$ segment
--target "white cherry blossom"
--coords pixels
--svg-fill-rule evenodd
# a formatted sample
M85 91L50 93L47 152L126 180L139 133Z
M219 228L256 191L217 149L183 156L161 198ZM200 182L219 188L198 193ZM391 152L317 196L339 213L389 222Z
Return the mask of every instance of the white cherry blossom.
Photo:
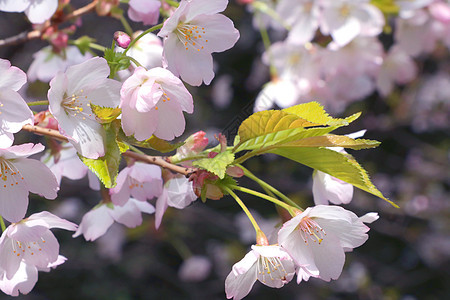
M55 12L57 8L58 4L58 0L0 0L0 11L11 12L24 12L27 16L31 23L36 24L42 24L52 16Z

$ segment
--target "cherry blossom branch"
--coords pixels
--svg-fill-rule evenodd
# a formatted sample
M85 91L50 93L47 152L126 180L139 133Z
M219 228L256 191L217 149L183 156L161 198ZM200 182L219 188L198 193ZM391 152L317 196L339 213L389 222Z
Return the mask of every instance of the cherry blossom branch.
M17 34L17 35L0 40L0 47L4 47L21 43L31 40L40 38L49 27L60 24L65 22L71 19L79 17L89 12L95 8L97 4L98 0L94 0L86 6L80 8L65 16L61 19L59 19L53 23L47 22L46 26L44 26L38 30L34 30Z
M122 153L123 156L132 158L136 160L160 166L161 167L183 175L188 176L197 170L194 168L187 168L173 164L169 162L164 158L160 156L151 156L130 151ZM31 125L27 124L22 127L22 130L41 135L49 136L58 140L67 142L68 138L61 134L56 130Z
M68 138L63 135L59 133L59 131L47 128L46 128L27 124L22 127L22 130L41 135L49 136L58 140L67 142L68 140Z
M163 157L157 156L151 156L130 151L125 151L127 152L122 153L123 156L132 158L136 160L156 165L169 170L183 175L188 176L194 172L197 170L194 168L187 168L180 166L172 164L164 159Z

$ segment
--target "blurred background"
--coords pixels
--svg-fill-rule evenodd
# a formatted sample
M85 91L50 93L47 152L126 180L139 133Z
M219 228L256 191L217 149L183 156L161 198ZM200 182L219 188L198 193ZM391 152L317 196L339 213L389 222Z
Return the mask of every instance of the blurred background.
M269 288L257 282L247 299L387 299L391 300L450 299L450 179L449 174L450 118L450 62L448 49L439 43L431 53L415 58L419 75L411 82L394 90L388 97L382 97L376 92L347 104L343 110L333 112L331 103L323 103L333 116L346 116L361 111L361 118L338 132L346 134L367 128L366 138L381 141L381 146L371 150L349 151L366 168L378 189L399 205L399 210L368 193L356 189L352 203L343 206L360 216L368 212L378 212L381 218L370 225L369 240L363 245L347 255L343 273L338 280L328 283L314 278L299 285L293 282L279 290ZM254 242L252 227L233 200L226 197L219 201L195 202L184 210L168 209L159 230L154 230L154 217L146 215L142 226L130 230L116 223L101 239L89 243L80 238L72 239L69 233L55 231L61 246L60 253L69 260L49 273L40 272L38 282L30 294L16 299L102 299L117 300L140 299L225 299L224 282L233 264L242 258ZM259 34L252 26L252 14L243 6L232 1L224 14L233 20L242 35L235 47L223 53L215 54L216 76L211 85L189 89L194 96L195 113L187 116L186 131L179 141L199 130L206 131L212 146L215 141L213 135L220 132L231 133L243 119L253 112L253 104L263 85L270 80L269 68L260 62L264 47ZM248 169L305 207L312 205L312 170L280 157L264 156L246 162ZM97 192L87 189L87 180L73 181L63 179L60 193L56 201L31 200L29 211L48 210L79 224L83 215L101 199ZM98 44L109 46L115 31L122 30L121 22L110 17L99 17L89 14L82 17L82 25L72 38L87 35L95 38ZM39 39L22 44L0 48L0 56L26 72L32 60L32 54L49 44ZM242 198L268 229L281 224L273 204L242 194ZM0 40L31 29L24 15L0 12ZM46 99L47 83L37 81L22 89L25 99L33 101ZM39 137L19 133L19 141L41 141ZM258 190L257 185L243 179L241 185ZM145 29L141 23L129 22L134 29ZM70 1L77 8L90 1ZM392 42L387 34L380 37L386 45ZM13 299L1 293L0 299ZM305 102L317 99L301 99Z

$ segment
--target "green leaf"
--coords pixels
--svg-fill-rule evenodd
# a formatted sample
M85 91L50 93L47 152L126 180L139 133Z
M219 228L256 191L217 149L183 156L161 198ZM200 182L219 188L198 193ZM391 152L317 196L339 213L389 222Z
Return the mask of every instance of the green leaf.
M216 155L214 158L205 158L197 160L193 162L193 166L195 166L206 170L216 175L221 179L225 178L226 167L233 162L235 157L234 154L229 151L225 151Z
M101 181L105 186L107 188L113 188L116 184L116 180L118 173L119 166L121 158L121 153L116 141L116 129L114 123L109 124L104 124L103 126L106 132L105 145L106 152L104 156L97 159L91 159L80 156L81 159L92 172L94 172Z
M114 108L110 107L104 107L95 105L91 103L90 106L91 108L93 113L95 114L102 124L109 123L117 119L117 118L121 113L121 109L118 107Z
M348 148L356 150L379 147L380 142L374 140L362 139L354 139L347 136L336 135L332 134L327 134L329 135L308 137L297 141L291 142L278 146L279 147L339 147Z
M324 109L322 105L317 102L309 102L290 107L282 110L287 113L293 114L303 119L316 125L342 126L346 126L347 125L359 117L361 113L357 113L344 119L331 117Z
M398 14L399 10L399 6L397 4L396 6L395 0L371 0L370 3L378 8L385 14Z
M239 128L238 133L240 140L234 147L233 152L245 150L252 150L274 145L278 145L313 136L317 136L324 135L342 126L345 126L358 117L359 113L344 119L336 119L331 117L324 111L322 106L316 102L309 102L311 103L300 104L284 110L271 110L259 112L252 115L243 122Z
M285 147L281 148L273 149L267 152L283 156L292 160L328 174L353 185L363 190L383 199L392 205L398 207L396 204L386 198L382 194L373 184L370 180L369 176L365 170L351 155L334 151L326 148L316 148L312 149L295 147Z

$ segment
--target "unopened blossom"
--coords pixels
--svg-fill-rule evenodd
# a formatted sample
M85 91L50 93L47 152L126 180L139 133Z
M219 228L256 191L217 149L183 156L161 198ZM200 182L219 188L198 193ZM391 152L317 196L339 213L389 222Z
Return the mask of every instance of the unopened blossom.
M277 288L281 288L292 279L295 273L295 266L293 261L289 255L284 249L277 245L253 245L250 252L246 254L244 258L233 266L232 270L225 280L225 290L228 299L238 300L244 298L250 291L257 279L258 281L270 287Z
M163 190L161 194L158 198L156 202L155 223L155 227L158 229L161 223L164 214L168 206L173 207L178 209L182 209L186 207L198 198L194 192L192 182L184 177L175 177L168 180L165 184Z
M345 260L345 252L362 245L369 237L366 233L369 229L354 213L337 206L319 205L308 209L286 222L280 230L278 236L278 242L280 246L288 252L296 264L304 269L303 275L314 276L326 281L333 279L337 279L341 274Z
M80 64L68 67L65 73L59 73L52 79L48 93L49 109L59 124L60 132L67 137L81 155L88 158L95 159L105 155L104 140L105 132L101 124L97 122L96 117L91 108L91 103L103 107L118 107L120 99L119 92L121 84L117 81L107 78L110 72L109 67L105 59L98 57L94 57Z
M22 262L30 266L35 266L36 268L46 270L53 265L58 262L59 254L59 244L53 233L49 230L53 228L58 228L72 231L76 231L77 225L66 220L60 218L48 212L44 212L36 213L27 218L16 223L12 223L3 233L0 239L0 268L5 270L5 277L10 280L17 272Z
M131 39L129 35L121 31L116 31L114 34L114 39L118 46L125 49L128 47L131 41Z
M173 14L165 21L164 25L158 35L164 38L164 51L163 53L165 66L174 74L181 77L184 81L191 85L198 86L203 83L208 84L214 79L212 52L222 52L233 47L239 37L239 33L234 27L233 23L230 19L219 13L227 8L228 0L217 0L213 1L207 0L182 0L179 6Z
M413 80L417 75L418 70L416 65L413 59L403 50L399 47L393 46L389 51L387 55L384 59L383 63L377 76L376 83L377 89L380 94L385 97L391 93L394 87L394 83L401 84L405 84Z
M78 229L72 237L76 237L83 235L87 241L93 241L102 236L115 221L124 225L129 228L134 228L142 223L142 213L152 214L156 211L151 204L145 201L141 201L131 198L122 206L115 205L111 203L106 204L102 203L95 207L90 211L84 215Z
M182 146L178 148L176 154L169 159L174 160L179 160L187 158L191 156L193 156L204 150L204 149L208 144L208 139L205 135L207 134L203 131L198 131L187 138Z
M163 182L161 176L161 168L157 166L139 162L137 162L121 170L116 179L117 184L114 188L110 189L111 199L115 205L123 206L131 197L140 201L145 201L161 195Z
M63 256L59 255L56 261L48 264L46 268L39 268L33 265L28 264L21 260L19 267L13 276L9 280L6 276L6 273L0 271L0 289L6 294L12 296L19 296L19 292L22 294L28 294L34 287L38 279L38 271L49 272L53 268L65 262L66 258Z
M136 22L143 22L144 25L153 25L157 23L159 18L159 10L162 3L158 0L130 0L129 3L128 15L130 19Z
M17 91L26 83L27 79L26 75L23 71L16 67L12 66L8 60L0 59L0 148L5 148L11 146L14 140L14 136L13 134L21 130L23 125L33 123L33 115L31 111L24 100Z
M24 217L28 206L28 196L29 192L36 193L48 199L56 199L58 188L58 184L54 175L45 164L37 160L26 158L29 156L40 152L45 149L43 145L28 143L27 144L15 145L8 148L0 149L0 170L2 182L0 184L0 215L10 222L18 222Z
M322 0L323 12L320 27L321 32L326 35L330 34L335 42L342 47L358 36L376 36L380 34L384 25L384 16L378 8L371 4L369 0Z
M36 24L42 24L52 16L55 12L57 8L58 4L58 0L0 0L0 11L11 12L24 12L27 16L31 23Z
M142 141L149 138L153 135L159 138L167 140L171 140L183 133L185 128L185 122L183 111L189 113L193 113L193 101L192 97L179 78L175 77L170 71L162 68L154 68L147 71L141 67L135 69L133 75L124 82L120 93L121 97L120 106L122 110L122 129L127 136L132 135L138 140Z

